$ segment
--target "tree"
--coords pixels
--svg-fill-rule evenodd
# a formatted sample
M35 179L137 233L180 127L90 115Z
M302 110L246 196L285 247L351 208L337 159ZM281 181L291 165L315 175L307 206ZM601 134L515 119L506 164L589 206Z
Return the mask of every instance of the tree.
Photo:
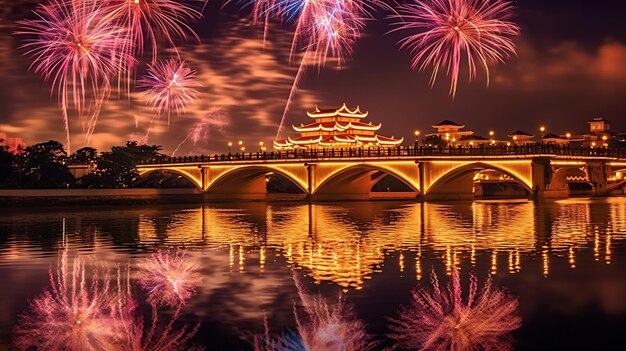
M426 146L439 147L447 147L448 143L441 136L435 135L430 135L425 138L424 143Z
M98 153L96 149L91 147L83 147L70 156L70 162L73 164L87 165L95 162L99 159Z
M11 179L13 174L14 164L14 160L15 158L13 154L7 151L2 147L0 147L0 186L6 185Z
M162 147L154 145L150 146L146 145L139 145L135 142L127 142L126 146L113 146L110 152L103 152L97 163L97 167L96 171L93 175L84 177L84 183L91 187L101 187L108 188L123 187L121 188L131 187L139 177L136 167L137 163L163 156L159 152Z
M75 180L66 165L68 160L67 154L63 146L59 141L52 141L36 144L26 148L23 153L17 156L16 176L18 185L24 187L51 188L65 188L72 184Z

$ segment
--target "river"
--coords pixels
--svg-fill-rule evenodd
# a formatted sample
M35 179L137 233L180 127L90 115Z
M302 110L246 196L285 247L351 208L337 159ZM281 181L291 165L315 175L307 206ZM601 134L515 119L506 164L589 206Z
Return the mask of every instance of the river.
M519 302L515 314L522 326L498 341L520 350L557 349L601 349L623 339L626 322L626 197L598 199L577 198L541 203L522 201L427 203L371 202L309 204L299 203L258 203L61 208L28 208L2 209L0 221L0 349L36 347L38 342L66 342L54 330L67 321L59 312L50 313L35 309L37 303L86 306L75 296L84 293L87 301L95 301L122 286L133 302L131 324L142 326L141 343L150 344L149 330L164 339L177 335L182 350L192 344L210 350L253 349L253 339L289 337L305 339L303 320L315 320L306 308L313 300L320 304L316 311L343 306L342 316L365 328L373 350L392 346L389 318L397 318L400 306L409 305L412 290L431 291L433 274L444 287L457 271L465 299L472 275L477 278L479 289L490 278L493 288L504 293L509 301ZM179 282L174 298L166 293L167 283L158 286L158 260L187 266L188 280ZM101 336L111 341L102 328L90 332L86 326L76 338ZM84 323L92 315L76 321Z

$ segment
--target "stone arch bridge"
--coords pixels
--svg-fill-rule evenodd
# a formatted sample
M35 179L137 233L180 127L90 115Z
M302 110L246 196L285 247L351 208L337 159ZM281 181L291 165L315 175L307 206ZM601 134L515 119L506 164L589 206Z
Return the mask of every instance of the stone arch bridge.
M380 198L439 200L473 199L473 180L477 172L491 169L507 175L516 180L534 198L559 198L569 196L568 180L575 179L589 183L597 197L624 193L624 174L626 170L626 156L623 150L566 148L537 145L532 147L460 148L440 149L404 147L385 149L367 149L301 150L282 152L164 158L143 163L137 167L140 176L145 177L155 172L169 172L178 174L188 179L202 192L208 201L256 200L266 200L266 178L268 174L279 174L292 182L302 190L303 197L313 201L352 200L364 200ZM405 183L412 191L399 193L371 193L372 186L386 175L390 175Z

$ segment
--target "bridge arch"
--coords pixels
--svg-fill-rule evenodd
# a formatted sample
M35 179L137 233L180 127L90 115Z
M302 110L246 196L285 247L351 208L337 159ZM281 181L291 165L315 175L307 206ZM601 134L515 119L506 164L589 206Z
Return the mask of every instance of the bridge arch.
M466 193L473 192L473 185L474 175L478 172L485 170L494 170L502 173L518 181L521 185L529 194L533 193L531 178L522 174L516 170L503 165L481 162L475 162L458 166L451 169L434 180L426 189L425 194L447 193L444 187L457 183L463 183L458 185L464 189ZM460 190L455 188L453 192L457 192Z
M210 181L205 191L208 193L244 193L249 192L256 193L265 192L265 176L271 173L278 174L288 180L305 193L308 193L306 180L293 173L288 170L276 167L261 165L251 165L247 166L236 167L227 170L220 174Z
M177 174L183 177L188 180L199 190L203 190L201 173L198 168L191 170L186 169L182 168L168 167L166 168L139 168L138 171L140 179L144 179L148 176L155 173L159 172L163 172Z
M344 193L348 192L364 194L369 193L374 185L385 176L389 175L397 179L403 183L415 193L420 193L419 181L417 171L417 165L411 162L410 167L416 171L412 178L405 169L404 171L401 166L394 167L394 165L381 165L366 163L361 164L355 164L333 169L325 174L321 179L317 179L317 183L313 190L312 195L326 193Z

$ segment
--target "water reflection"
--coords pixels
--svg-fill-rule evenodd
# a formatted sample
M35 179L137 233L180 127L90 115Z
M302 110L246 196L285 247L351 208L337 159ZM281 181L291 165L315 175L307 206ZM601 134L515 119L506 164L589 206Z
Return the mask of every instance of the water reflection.
M518 301L500 289L492 286L488 279L479 290L476 277L471 274L466 295L463 293L458 272L454 271L448 286L440 286L436 273L432 273L432 289L421 287L414 290L410 304L400 309L399 316L391 322L392 337L403 350L449 350L456 351L479 350L513 350L510 333L522 326L518 310Z
M151 318L146 322L140 310L141 298L137 298L133 292L130 275L130 267L118 267L115 273L91 258L78 255L70 261L67 248L59 257L56 271L50 270L49 287L30 302L27 310L22 314L15 330L14 345L17 350L67 350L71 351L94 350L154 350L168 351L192 349L188 342L196 333L199 327L176 326L179 310L164 325L160 321L161 314L156 305L151 306Z
M228 268L230 272L264 271L269 261L281 256L292 267L301 268L317 282L330 281L346 289L361 289L366 281L382 269L386 257L397 253L398 267L402 273L410 266L417 279L422 279L422 272L429 269L424 263L437 261L444 265L446 273L475 266L486 259L491 274L520 272L529 261L541 261L541 275L549 276L553 264L563 258L573 270L581 251L592 250L595 260L610 264L615 243L621 241L626 231L626 201L611 199L593 202L582 198L541 204L473 202L452 204L354 203L345 205L323 204L278 204L267 206L261 202L232 206L205 206L182 208L153 207L145 209L120 209L96 219L90 212L73 212L65 217L68 229L86 250L97 252L98 248L113 245L135 248L142 246L180 244L212 248L228 252ZM50 251L58 249L59 238L50 235L51 228L62 226L57 219L41 214L29 214L7 224L9 235L0 239L0 263L23 258L29 252L17 249L26 239L27 245ZM50 226L30 225L42 221Z

